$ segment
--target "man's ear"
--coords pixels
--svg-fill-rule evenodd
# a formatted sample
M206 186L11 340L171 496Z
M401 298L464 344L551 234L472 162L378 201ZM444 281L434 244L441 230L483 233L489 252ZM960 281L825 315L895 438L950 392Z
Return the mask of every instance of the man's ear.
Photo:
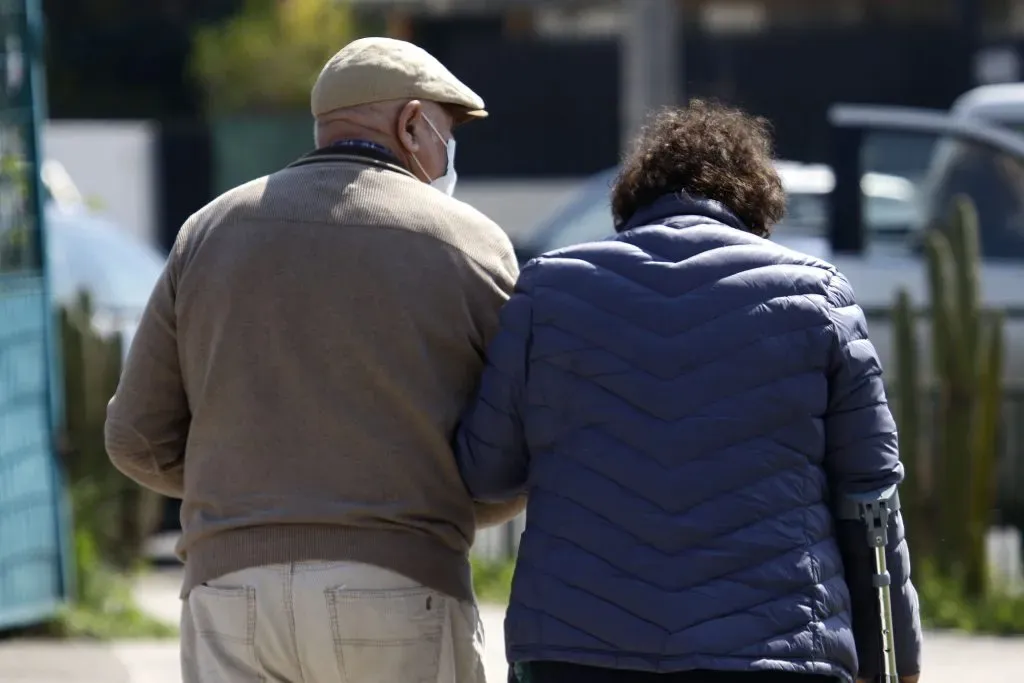
M420 151L420 144L416 127L417 120L422 117L422 103L418 100L411 100L402 107L397 118L395 136L409 154L415 154Z

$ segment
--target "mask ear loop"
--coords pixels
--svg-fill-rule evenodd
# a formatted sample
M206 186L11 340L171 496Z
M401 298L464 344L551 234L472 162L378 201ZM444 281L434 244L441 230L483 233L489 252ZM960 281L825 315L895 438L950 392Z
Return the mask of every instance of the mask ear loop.
M402 149L402 145L399 143L399 149L410 158L415 165L425 178L429 180L424 181L420 178L416 179L420 181L430 183L430 176L420 162L415 153ZM410 120L406 125L406 132L414 136L414 130L412 122Z
M421 113L423 118L434 133L446 148L446 164L445 173L446 175L449 171L448 167L449 163L447 156L447 142L427 115ZM427 183L433 182L429 174L425 169L417 157L415 153L409 152L409 155L424 177L428 179Z
M429 179L425 182L432 182L429 175L415 154L410 152L410 156L425 178Z
M442 144L445 149L446 163L444 174L448 174L450 172L448 155L448 142L438 130L429 117L425 113L422 114L423 118Z

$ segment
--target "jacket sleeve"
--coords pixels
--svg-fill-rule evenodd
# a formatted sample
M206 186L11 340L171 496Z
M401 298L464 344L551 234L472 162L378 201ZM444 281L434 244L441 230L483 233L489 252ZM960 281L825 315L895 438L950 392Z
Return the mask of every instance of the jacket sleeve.
M529 295L518 288L501 312L499 331L489 346L486 365L474 400L465 413L456 437L456 454L460 471L467 488L474 499L487 502L505 501L525 493L529 458L523 428L522 417L532 312L532 303Z
M863 312L856 304L851 286L842 274L833 277L829 290L829 311L835 333L835 344L829 371L829 401L825 419L826 447L825 465L833 495L837 501L846 494L867 492L900 483L903 478L903 468L899 460L896 426L888 406L883 385L881 367L875 350L868 338L867 325ZM837 534L852 602L853 628L860 668L858 677L872 679L880 672L881 645L879 609L875 590L872 586L873 554L867 544L865 527L862 523L837 520ZM889 521L886 555L891 581L891 591L898 673L902 676L920 673L922 635L917 593L911 581L910 557L901 515L897 512Z
M109 403L105 428L105 443L108 454L115 467L127 476L143 486L166 496L182 498L185 451L191 417L181 375L176 337L175 304L175 256L173 251L162 275L150 297L132 342L116 393Z

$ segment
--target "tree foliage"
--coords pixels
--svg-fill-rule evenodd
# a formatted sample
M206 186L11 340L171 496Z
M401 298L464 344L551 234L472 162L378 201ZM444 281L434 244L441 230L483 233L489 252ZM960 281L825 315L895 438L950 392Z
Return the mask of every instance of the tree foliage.
M215 114L262 113L290 113L308 108L310 89L324 62L357 35L353 12L346 2L339 0L249 0L242 11L221 23L200 28L193 39L192 68L204 91L208 111Z

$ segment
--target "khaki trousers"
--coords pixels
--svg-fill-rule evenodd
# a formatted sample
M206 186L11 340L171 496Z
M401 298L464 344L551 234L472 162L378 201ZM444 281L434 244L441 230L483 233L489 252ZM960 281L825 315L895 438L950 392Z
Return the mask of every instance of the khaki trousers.
M310 562L260 567L233 573L194 588L183 606L181 636L183 683L485 683L483 660L483 629L475 604L462 602L385 569L357 563Z

